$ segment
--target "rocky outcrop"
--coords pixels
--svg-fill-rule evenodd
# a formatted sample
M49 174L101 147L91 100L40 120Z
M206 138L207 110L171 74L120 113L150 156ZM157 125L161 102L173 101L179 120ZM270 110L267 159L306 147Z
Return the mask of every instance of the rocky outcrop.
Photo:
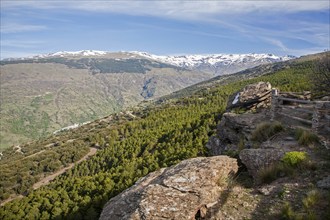
M232 95L227 105L227 112L223 114L221 122L218 126L216 135L210 138L206 146L210 151L212 155L220 155L225 153L237 151L244 148L250 148L252 145L250 139L252 131L256 128L256 125L263 121L266 121L270 119L267 109L263 108L269 107L271 102L271 84L267 82L258 82L258 83L247 85L243 90ZM243 114L236 114L230 111L236 108L248 110L253 110L258 109L258 114L248 111Z
M268 120L268 117L265 111L259 114L249 113L241 114L237 114L228 112L223 114L222 119L220 123L217 127L216 135L211 137L208 142L206 146L210 151L211 155L220 155L230 151L236 151L240 148L248 148L252 145L249 140L250 140L251 132L255 129L256 125L263 121Z
M272 88L270 83L268 82L258 82L258 83L247 85L243 90L236 93L231 96L227 105L227 110L231 110L236 108L250 110L255 110L259 108L265 108L270 106L271 102L271 92Z
M183 161L175 166L154 172L141 179L133 186L117 196L113 198L105 205L100 218L101 220L110 219L147 219L193 219L197 216L204 217L207 213L209 208L217 204L218 200L228 183L227 179L233 174L237 172L238 167L235 159L224 156L215 156L217 157L199 158L195 158Z
M249 174L253 176L255 180L258 176L258 172L263 168L268 167L275 163L279 162L284 155L285 151L278 149L244 149L239 153L239 157L244 165L247 167Z

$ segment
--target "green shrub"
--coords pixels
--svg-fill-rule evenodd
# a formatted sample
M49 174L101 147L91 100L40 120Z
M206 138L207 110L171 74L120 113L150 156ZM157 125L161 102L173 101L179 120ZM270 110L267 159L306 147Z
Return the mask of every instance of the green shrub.
M306 152L292 151L293 152L288 152L283 156L282 160L283 162L286 166L297 167L297 166L303 164L301 163L306 163L308 159L308 156Z
M272 164L270 166L262 168L258 173L257 182L260 184L266 184L270 183L275 180L281 176L292 176L297 174L297 172L303 171L307 169L310 170L315 170L316 168L316 164L308 159L308 156L306 152L303 152L293 151L291 152L287 152L283 157L280 162Z
M302 129L297 129L295 134L296 140L297 140L299 144L306 146L313 145L319 142L319 139L317 135L309 131Z
M285 203L281 210L281 219L286 220L295 220L299 219L297 215L292 208L289 202L285 202Z
M303 200L302 203L303 201L303 206L307 213L310 213L315 206L319 200L320 199L320 195L319 191L314 189L314 190L309 191L306 196Z
M257 177L258 183L263 184L268 184L275 180L279 177L281 172L282 172L282 166L279 164L273 164L269 166L262 169L258 172L258 179Z
M274 163L269 166L262 169L258 172L257 182L260 184L268 184L272 182L281 176L290 176L294 174L295 172L294 168L291 166L287 166L286 164L282 163Z
M280 132L285 129L284 128L280 122L265 122L258 124L256 128L252 133L252 138L250 138L254 141L261 142L265 141L274 135Z
M314 163L311 162L308 158L308 156L306 152L290 151L292 152L287 152L283 157L280 162L272 164L259 170L257 179L257 183L260 184L267 184L272 182L281 176L292 176L297 174L297 170L307 170L305 169L313 170L316 168Z
M303 220L301 219L308 220L314 220L318 219L316 213L315 214L315 209L320 201L321 196L319 192L319 191L314 189L314 190L309 191L302 201L303 206L303 210L301 209L294 211L291 206L288 202L287 203L286 201L281 210L281 219L290 220Z

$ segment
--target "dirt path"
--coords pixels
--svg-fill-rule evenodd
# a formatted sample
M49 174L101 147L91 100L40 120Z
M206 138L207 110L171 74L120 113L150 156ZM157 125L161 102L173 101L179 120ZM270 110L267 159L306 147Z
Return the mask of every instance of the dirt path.
M27 156L21 159L18 160L24 160L28 158L33 157L46 151L45 149L43 150L42 150L33 154ZM51 143L49 144L44 146L45 148L49 148L55 145L53 144L55 143ZM71 142L76 139L72 139L67 141L68 143L69 141Z
M76 162L74 163L72 163L68 166L59 170L56 172L48 176L47 176L36 183L34 184L32 188L35 189L37 189L44 185L48 185L47 184L58 176L62 174L69 169L70 169L76 164L78 164L85 160L89 157L93 155L97 152L97 149L95 148L90 148L90 150L88 154L87 154L82 158Z
M22 160L35 156L44 152L46 150L42 150L38 152L30 155L23 158L22 159Z
M9 198L1 202L0 206L3 206L7 203L17 198L22 198L25 196L21 195L11 194Z
M71 163L69 166L65 167L50 175L45 177L36 183L32 186L33 189L37 189L44 185L48 185L47 184L58 176L62 174L69 169L70 169L75 165L80 163L85 160L89 157L95 154L96 154L97 150L96 148L90 148L90 150L86 155L76 162L75 163ZM16 195L12 194L9 198L1 202L0 206L2 206L11 201L17 198L22 198L25 196L21 195ZM43 151L27 156L29 157L34 156L44 151L43 149ZM25 159L24 157L23 159Z

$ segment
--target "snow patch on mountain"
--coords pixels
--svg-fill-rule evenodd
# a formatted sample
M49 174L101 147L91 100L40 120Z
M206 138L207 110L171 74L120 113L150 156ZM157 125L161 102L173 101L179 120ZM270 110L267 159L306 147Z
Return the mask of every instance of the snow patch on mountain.
M269 63L289 60L295 57L292 56L284 56L282 57L271 54L257 54L253 53L247 54L220 54L198 55L191 55L169 56L162 56L150 54L145 52L134 51L130 53L132 53L151 59L181 67L190 68L195 68L199 66L206 65L213 66L222 65L241 64L255 62L265 62Z
M95 50L82 50L80 51L61 51L53 53L41 54L32 56L15 58L6 58L2 60L5 61L10 61L23 60L38 59L56 57L68 57L75 56L73 57L86 56L100 56L105 55L110 52Z
M45 54L41 55L34 56L33 58L41 58L54 57L58 57L75 56L99 56L107 54L109 52L104 51L92 50L83 50L79 51L63 51L52 53Z

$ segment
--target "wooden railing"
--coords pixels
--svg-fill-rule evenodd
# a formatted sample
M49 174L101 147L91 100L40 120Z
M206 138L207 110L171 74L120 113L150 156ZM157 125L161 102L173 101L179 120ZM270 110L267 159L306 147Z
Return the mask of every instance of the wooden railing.
M276 119L278 115L293 119L297 121L301 122L310 126L313 132L317 134L324 134L328 135L330 132L330 101L312 101L305 99L288 98L288 96L295 96L299 97L303 94L296 93L280 93L278 90L274 89L272 91L271 120ZM298 116L291 114L295 112L298 113Z

